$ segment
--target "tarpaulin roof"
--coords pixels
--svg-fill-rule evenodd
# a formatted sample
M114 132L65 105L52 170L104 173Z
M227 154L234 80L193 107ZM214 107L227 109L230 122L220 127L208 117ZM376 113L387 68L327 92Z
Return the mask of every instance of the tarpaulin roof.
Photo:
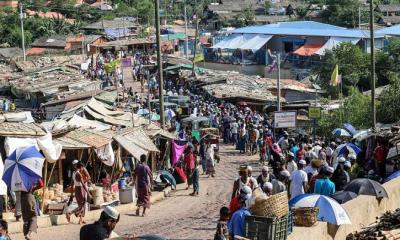
M324 43L322 42L318 42L316 43L306 43L301 47L294 51L293 54L299 55L302 56L311 56L315 54L320 48L324 46Z
M221 41L216 44L211 48L218 49L244 49L257 50L259 49L269 41L272 37L271 35L253 34L233 34L228 36Z
M163 41L178 40L185 39L185 34L180 32L176 32L178 33L166 34L161 35L161 40Z
M140 155L145 154L146 156L148 152L159 152L158 148L146 134L144 131L138 128L135 129L131 128L125 130L121 133L113 137L121 146L135 157L135 158L140 159Z
M254 34L277 35L282 35L305 36L324 36L329 37L333 36L340 37L367 38L369 38L369 34L367 31L355 29L348 29L332 25L326 24L310 21L298 21L294 22L283 22L272 24L265 25L261 26L252 26L236 29L230 33L237 34Z
M120 135L124 136L125 138L133 143L138 146L148 151L158 152L159 151L157 147L150 138L142 129L138 128L128 128L130 129L126 129L123 133L119 134Z
M88 102L88 104L84 109L86 113L87 113L97 120L115 125L126 126L133 126L132 121L134 121L135 127L148 122L146 120L136 115L129 112L115 111L108 110L104 105L93 98Z
M346 42L354 44L357 44L360 40L360 38L351 38L335 37L331 37L324 45L324 46L319 49L319 50L315 52L315 54L320 55L324 55L327 50L331 50L342 43Z
M142 148L137 146L138 145L133 144L123 136L114 136L114 138L122 147L123 148L131 154L134 158L139 159L142 154L147 155L148 153L149 152Z
M106 130L111 129L111 125L106 124L98 121L86 119L81 117L77 115L74 115L68 122L68 124L74 126L84 128L94 129L98 131L102 131Z
M79 141L77 141L71 138L65 136L61 136L63 137L54 138L53 141L55 143L61 144L63 149L68 149L72 150L77 149L86 149L92 147Z
M175 135L174 134L167 131L161 128L153 123L150 124L142 128L150 138L155 138L153 137L160 136L169 139L174 139L175 137Z
M396 25L393 25L395 26L380 29L375 31L375 34L378 36L390 35L399 36L400 34L400 24Z

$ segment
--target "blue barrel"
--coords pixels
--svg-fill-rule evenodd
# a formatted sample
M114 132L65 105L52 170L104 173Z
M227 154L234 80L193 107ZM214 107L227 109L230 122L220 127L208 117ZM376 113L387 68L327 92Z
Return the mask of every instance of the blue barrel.
M122 178L118 179L118 188L121 189L125 189L126 187L126 179L125 178Z

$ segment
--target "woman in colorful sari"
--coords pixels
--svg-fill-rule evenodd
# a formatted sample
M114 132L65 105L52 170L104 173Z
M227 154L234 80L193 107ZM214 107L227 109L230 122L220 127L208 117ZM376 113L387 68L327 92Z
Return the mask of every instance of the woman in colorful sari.
M152 173L149 167L146 162L147 162L147 158L144 154L140 156L140 162L136 167L135 169L137 196L138 194L136 215L140 215L140 207L144 207L143 208L142 216L144 217L145 216L145 212L147 208L150 208L151 184L152 178Z

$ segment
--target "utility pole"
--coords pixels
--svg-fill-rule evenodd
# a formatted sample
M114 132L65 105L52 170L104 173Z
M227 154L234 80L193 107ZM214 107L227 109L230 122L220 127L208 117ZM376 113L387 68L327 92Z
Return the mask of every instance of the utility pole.
M281 75L281 65L280 67L281 57L279 52L277 55L277 69L278 67L277 76L277 111L281 111L281 89L280 85Z
M157 63L159 79L159 95L160 115L160 124L162 129L163 129L165 125L164 110L164 101L163 92L164 86L163 79L163 75L161 49L160 29L160 25L159 4L159 0L155 0L155 14L156 34L157 55Z
M370 37L371 65L371 101L372 127L373 131L375 131L376 123L376 115L375 94L375 64L374 39L374 17L373 0L370 0Z
M23 9L23 5L21 1L20 4L20 19L21 29L22 43L23 57L23 61L26 61L26 55L25 44L24 27L23 19L24 19Z
M184 2L184 13L185 29L185 53L186 59L189 59L188 54L188 36L187 29L188 31L187 16L187 11L186 0Z
M198 33L199 24L198 19L197 13L196 15L196 27L195 34L194 49L193 62L192 69L192 73L194 77L195 75L195 60L197 53L196 55L197 49Z

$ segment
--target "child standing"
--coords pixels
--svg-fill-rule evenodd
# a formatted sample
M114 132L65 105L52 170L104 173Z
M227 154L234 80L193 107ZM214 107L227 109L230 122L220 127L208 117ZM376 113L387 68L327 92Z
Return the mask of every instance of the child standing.
M193 191L193 193L189 194L193 196L198 196L199 194L199 175L200 175L198 167L199 164L197 160L195 162L195 166L192 175Z
M228 228L227 223L229 219L229 209L226 207L222 207L220 210L220 218L217 225L217 229L214 238L214 240L228 240L229 238L229 232Z

